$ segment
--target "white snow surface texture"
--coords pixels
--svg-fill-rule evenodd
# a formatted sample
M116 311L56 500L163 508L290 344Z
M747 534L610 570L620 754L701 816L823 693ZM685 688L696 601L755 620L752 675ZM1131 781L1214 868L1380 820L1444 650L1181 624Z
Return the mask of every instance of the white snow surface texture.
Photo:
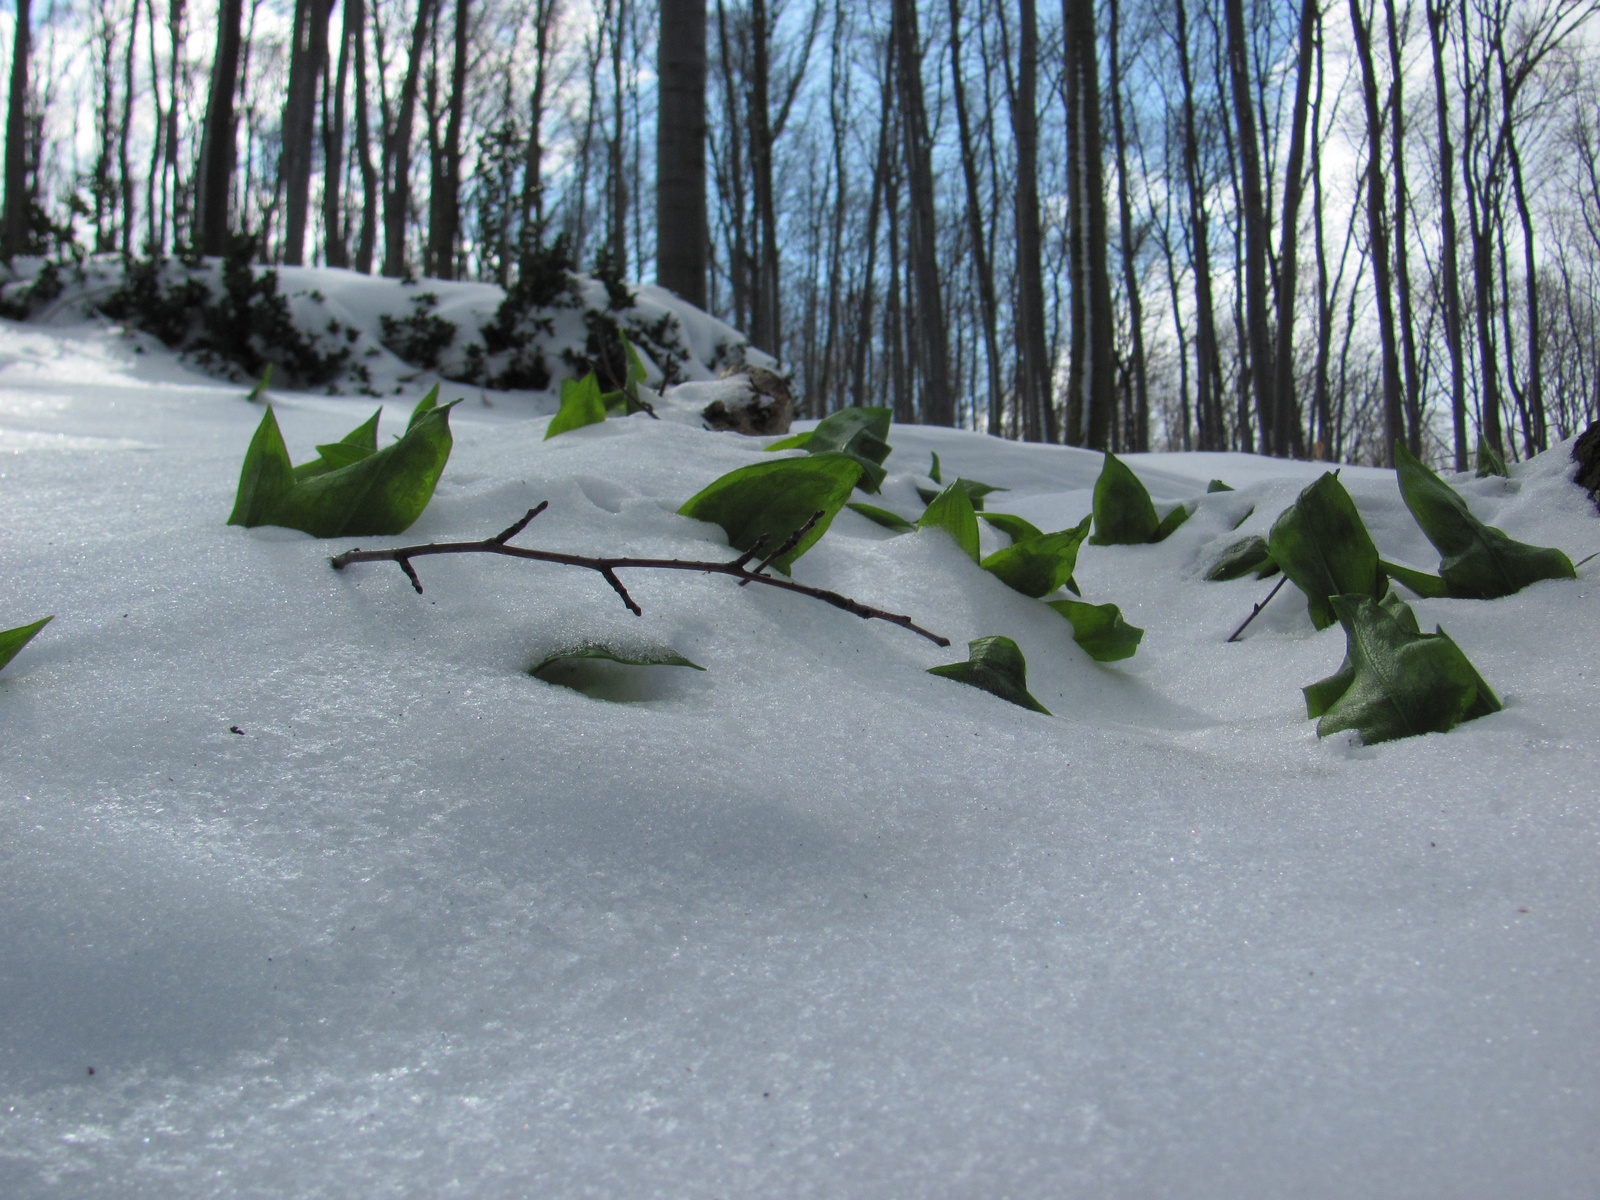
M981 571L938 529L897 537L849 511L796 567L796 578L902 613L954 640L951 649L796 595L684 572L629 572L639 618L592 571L475 556L420 559L421 597L391 563L331 570L327 557L356 543L224 525L260 405L100 326L43 330L0 323L0 628L57 616L0 676L0 1189L4 1197L1592 1197L1599 1194L1600 620L1594 565L1503 599L1416 601L1423 628L1442 622L1506 705L1453 731L1364 748L1347 735L1319 741L1298 691L1340 665L1343 632L1313 630L1298 592L1287 587L1235 645L1224 640L1270 585L1201 579L1233 532L1262 531L1322 467L1232 455L1132 456L1159 503L1199 497L1196 516L1159 546L1085 547L1075 575L1088 601L1114 601L1146 634L1136 658L1102 667L1075 646L1065 620ZM761 458L761 441L703 431L688 399L542 442L552 401L447 388L456 447L430 508L395 544L488 537L547 499L521 544L586 553L721 558L723 532L674 511L719 474ZM914 482L937 450L946 471L1006 487L989 506L1059 530L1087 513L1099 454L898 425L881 505L917 515ZM1600 548L1600 527L1560 446L1501 480L1454 480L1481 518L1579 559ZM707 669L616 667L608 701L526 675L552 647L583 637L666 642ZM1016 638L1046 717L927 672L987 633ZM1341 473L1386 558L1432 570L1437 562L1384 470ZM364 420L372 400L272 394L294 460ZM387 406L381 439L401 431L411 393Z

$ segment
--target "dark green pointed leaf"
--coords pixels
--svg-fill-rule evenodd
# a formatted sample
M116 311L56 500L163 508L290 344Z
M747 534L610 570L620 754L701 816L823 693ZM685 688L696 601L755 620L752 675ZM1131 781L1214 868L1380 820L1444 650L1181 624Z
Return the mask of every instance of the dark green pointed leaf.
M436 383L415 407L409 418L407 428L414 428L424 416L438 407L437 402L440 387ZM376 435L374 426L374 440Z
M550 654L528 669L528 674L538 676L553 665L580 660L606 660L632 666L679 666L701 671L706 670L666 645L616 647L608 643L593 641L583 641Z
M0 632L0 668L4 668L29 641L37 634L54 618L52 614L30 624Z
M1144 630L1126 622L1116 604L1095 605L1080 601L1062 600L1046 602L1072 624L1075 642L1098 662L1115 661L1133 656L1142 639Z
M1355 677L1356 669L1347 649L1346 655L1339 669L1333 675L1302 689L1307 708L1308 719L1314 719L1324 714L1348 689ZM1380 607L1398 622L1403 629L1412 634L1419 634L1420 630L1414 613L1391 588L1379 603Z
M803 431L781 439L762 448L768 452L792 449L803 449L812 437L812 431Z
M1392 580L1403 584L1415 594L1424 598L1439 598L1450 595L1448 585L1441 577L1393 563L1387 560L1380 560L1380 567Z
M638 386L646 382L649 374L637 350L625 332L619 331L619 336L625 352L627 363L625 390L636 398Z
M858 487L869 493L877 493L887 472L881 465L891 450L887 440L893 411L886 407L849 407L834 413L820 421L814 430L787 438L766 447L767 451L800 448L812 454L835 452L850 456L860 463L862 472Z
M1095 533L1090 542L1097 545L1120 544L1146 544L1153 540L1161 524L1147 490L1130 468L1108 452L1094 489L1093 510Z
M1167 513L1159 523L1155 532L1151 538L1151 542L1160 542L1164 540L1187 520L1193 514L1187 505L1179 504Z
M874 522L897 533L914 532L916 525L897 514L885 509L859 502L848 502L845 506Z
M1271 555L1294 584L1306 595L1311 619L1318 630L1330 626L1336 620L1329 596L1351 594L1367 596L1376 601L1387 587L1375 547L1352 501L1334 472L1326 473L1302 491L1294 504L1284 511L1273 525L1268 542Z
M931 452L931 464L928 476L937 484L943 486L940 461L937 452Z
M1365 745L1430 732L1445 732L1462 722L1500 710L1501 704L1463 653L1441 628L1433 635L1417 633L1414 618L1409 622L1366 596L1334 596L1331 603L1346 633L1349 682L1342 693L1327 703L1318 725L1319 737L1350 729L1358 731ZM1319 690L1314 700L1308 688L1307 709L1327 701L1340 675L1312 687Z
M989 692L1008 702L1048 715L1049 711L1027 692L1026 685L1026 663L1020 649L1012 639L1002 636L988 636L969 642L969 660L930 668L929 673L952 679Z
M1476 457L1477 463L1476 478L1484 478L1493 475L1509 478L1509 471L1504 456L1480 435Z
M257 524L272 524L298 529L320 538L400 534L417 520L429 502L453 446L448 414L457 402L429 409L395 442L347 466L300 482L276 501Z
M967 490L962 487L963 481L958 479L935 496L918 522L918 528L944 528L976 563L979 558L979 535L973 503Z
M862 468L857 460L839 453L825 453L756 463L725 474L686 502L678 511L683 515L723 526L730 546L741 551L748 550L762 534L770 535L765 550L775 550L819 510L824 514L793 549L772 564L785 573L825 532L854 489Z
M1025 539L984 558L980 565L1010 587L1031 597L1040 598L1054 592L1072 579L1079 550L1088 533L1092 518L1086 516L1079 525L1071 529Z
M1441 555L1440 575L1454 598L1491 599L1511 594L1541 579L1576 578L1576 571L1567 555L1558 549L1532 546L1515 540L1478 520L1453 489L1397 443L1395 452L1397 476L1403 499L1425 534Z
M273 369L273 364L269 361L265 366L261 377L247 396L247 402L254 402L262 397L271 384Z
M605 420L606 411L597 376L591 371L580 380L563 380L560 409L548 426L544 441L560 434Z
M1043 536L1043 532L1035 526L1018 516L1002 513L980 513L983 520L1007 534L1015 544L1032 538Z
M367 420L336 443L318 446L319 458L295 467L294 473L296 481L302 481L358 461L377 450L377 430L382 411L381 407Z
M1208 484L1207 489L1207 493L1228 492L1236 490L1232 487L1220 479L1212 479Z
M986 495L998 491L1008 491L1009 489L962 478L958 478L951 486L960 486L966 491L975 511L982 511L984 504L983 499ZM917 486L917 491L925 504L930 504L941 492Z
M1204 576L1207 581L1231 581L1253 573L1257 579L1265 578L1277 573L1278 567L1270 552L1266 539L1258 535L1252 535L1231 543Z
M272 408L269 404L247 450L237 491L235 505L227 523L247 527L271 523L266 516L279 501L293 489L296 483L293 469Z

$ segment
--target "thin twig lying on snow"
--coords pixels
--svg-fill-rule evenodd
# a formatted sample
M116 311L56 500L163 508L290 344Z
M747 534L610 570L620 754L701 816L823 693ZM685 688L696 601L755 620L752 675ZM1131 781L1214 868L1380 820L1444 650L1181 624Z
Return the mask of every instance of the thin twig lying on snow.
M495 537L478 542L435 543L372 551L353 549L329 559L337 571L353 563L391 561L397 563L420 595L423 589L412 563L412 558L440 554L485 553L586 568L598 572L636 616L643 612L614 572L623 569L664 569L728 575L740 580L741 586L754 582L809 596L865 619L880 619L916 633L941 646L950 646L950 640L917 625L908 617L867 605L835 592L802 584L786 578L761 573L770 563L786 554L823 515L819 512L752 568L748 565L762 554L769 539L765 534L746 551L732 561L703 561L622 557L596 557L517 547L506 544L549 505L546 500Z
M1231 643L1237 641L1248 626L1273 598L1287 581L1288 577L1284 575L1261 602L1255 604L1252 612L1229 637L1227 641Z

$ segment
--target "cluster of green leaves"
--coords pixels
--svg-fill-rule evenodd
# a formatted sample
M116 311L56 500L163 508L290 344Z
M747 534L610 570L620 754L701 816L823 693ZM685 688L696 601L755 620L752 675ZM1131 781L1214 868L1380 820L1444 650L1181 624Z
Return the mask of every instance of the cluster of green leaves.
M892 413L888 407L864 407L845 408L820 421L815 430L795 434L765 447L768 452L789 449L803 449L809 454L839 453L857 462L861 469L858 487L869 494L877 494L887 474L882 464L891 450L888 437ZM899 520L892 512L884 514Z
M545 440L581 427L602 422L610 414L618 412L627 415L643 411L653 411L639 394L638 387L647 379L647 372L637 352L625 334L619 334L628 360L623 388L602 394L597 373L591 371L578 380L568 379L563 381L559 410L547 428Z
M1149 544L1162 541L1186 521L1192 512L1181 503L1159 518L1148 491L1132 470L1108 452L1094 489L1093 502L1094 535L1091 541L1097 545Z
M277 525L301 530L319 538L399 534L416 521L429 502L453 446L448 417L453 404L437 405L437 386L413 410L405 434L386 448L376 446L380 410L338 442L318 446L318 458L293 467L272 409L268 407L246 453L234 508L227 523L240 526Z
M29 641L36 635L53 619L51 615L29 624L0 632L0 668L4 668Z
M1430 732L1445 732L1465 721L1500 710L1501 704L1463 652L1438 626L1434 634L1422 634L1413 611L1390 590L1380 602L1364 595L1332 596L1331 606L1346 635L1346 656L1336 674L1304 688L1308 718L1318 718L1319 737L1346 730L1358 730L1365 745Z
M748 551L764 536L768 551L776 550L818 512L822 514L795 545L770 564L787 574L795 561L820 539L850 496L861 474L860 464L851 456L837 452L821 453L752 464L720 477L679 507L679 514L721 525L734 549Z

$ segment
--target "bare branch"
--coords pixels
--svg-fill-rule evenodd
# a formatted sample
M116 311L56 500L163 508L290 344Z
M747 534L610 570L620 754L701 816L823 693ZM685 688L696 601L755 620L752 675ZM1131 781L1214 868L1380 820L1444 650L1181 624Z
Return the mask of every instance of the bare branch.
M1226 641L1231 642L1238 641L1246 628L1274 597L1287 581L1288 577L1284 575L1262 601L1255 604L1252 612L1230 636Z

